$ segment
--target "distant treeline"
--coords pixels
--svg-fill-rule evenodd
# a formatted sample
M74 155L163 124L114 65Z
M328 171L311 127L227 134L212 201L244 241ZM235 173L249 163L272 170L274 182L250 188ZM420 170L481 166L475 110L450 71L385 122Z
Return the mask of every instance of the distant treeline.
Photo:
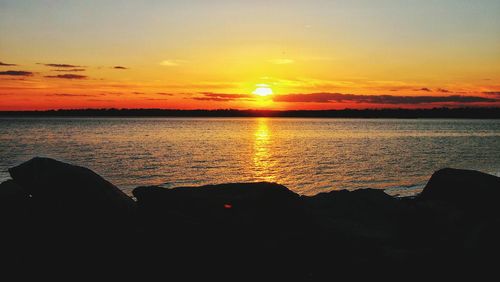
M58 110L36 111L0 111L0 116L37 117L294 117L317 118L454 118L477 119L500 119L500 108L443 108L421 109L355 109L333 110L291 110L287 111L267 110L240 110L230 109L208 110L187 110L165 109L78 109Z

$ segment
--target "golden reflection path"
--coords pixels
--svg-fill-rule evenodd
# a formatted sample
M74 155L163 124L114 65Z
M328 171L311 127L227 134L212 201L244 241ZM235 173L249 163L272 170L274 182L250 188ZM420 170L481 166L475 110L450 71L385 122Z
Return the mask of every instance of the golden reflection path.
M268 124L269 120L266 118L257 118L256 121L256 129L254 133L254 147L253 162L254 166L253 170L255 178L260 181L276 182L276 176L274 172L274 168L276 164L276 160L273 159L273 155L270 148L272 144L271 133L269 129Z

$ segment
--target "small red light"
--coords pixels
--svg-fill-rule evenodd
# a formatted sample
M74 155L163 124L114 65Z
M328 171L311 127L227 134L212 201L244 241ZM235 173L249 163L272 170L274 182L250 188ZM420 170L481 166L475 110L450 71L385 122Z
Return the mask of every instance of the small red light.
M230 204L224 204L224 208L227 209L231 209L232 207L232 205Z

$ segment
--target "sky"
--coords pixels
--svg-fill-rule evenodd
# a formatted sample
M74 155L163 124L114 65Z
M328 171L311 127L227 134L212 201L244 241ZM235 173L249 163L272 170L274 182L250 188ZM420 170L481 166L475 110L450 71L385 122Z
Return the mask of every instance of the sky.
M0 110L30 110L88 108L250 109L276 109L417 108L477 106L500 106L500 0L377 0L240 1L236 0L182 1L40 0L0 0Z

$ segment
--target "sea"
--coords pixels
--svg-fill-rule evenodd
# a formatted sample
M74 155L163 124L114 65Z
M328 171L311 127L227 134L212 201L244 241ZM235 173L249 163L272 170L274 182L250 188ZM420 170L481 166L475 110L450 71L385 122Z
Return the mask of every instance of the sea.
M94 118L1 117L0 122L0 182L9 179L8 169L37 156L49 157L91 169L129 194L137 186L156 185L167 188L222 183L267 181L279 183L302 195L313 195L323 192L346 189L351 190L368 188L383 189L386 193L397 196L413 196L421 191L434 171L447 167L476 170L500 176L500 120L428 119L339 119L297 118Z

